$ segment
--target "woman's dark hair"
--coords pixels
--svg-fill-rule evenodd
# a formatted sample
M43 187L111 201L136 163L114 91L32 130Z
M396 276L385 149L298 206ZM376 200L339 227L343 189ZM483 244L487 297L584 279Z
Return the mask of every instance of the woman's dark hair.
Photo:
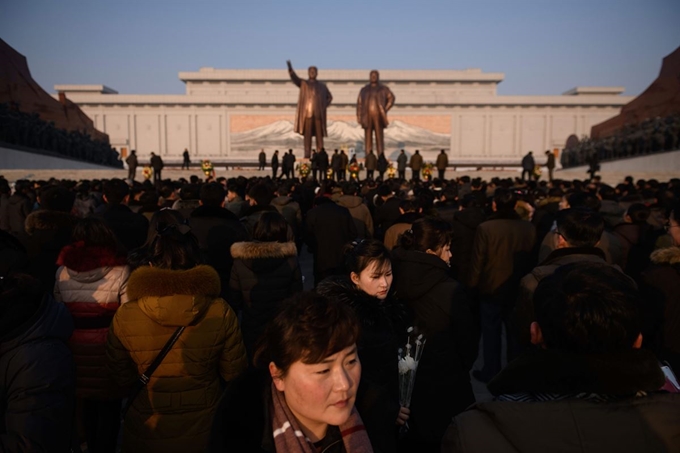
M101 247L109 249L116 250L118 246L118 242L114 232L102 219L95 217L86 217L78 221L75 226L72 233L72 241L75 242L83 241L86 247Z
M284 217L279 212L265 212L260 217L254 226L253 233L253 240L264 242L288 242L288 224Z
M407 230L402 234L400 243L401 247L407 250L414 250L424 252L428 250L437 251L443 247L451 243L452 231L450 224L445 221L431 217L425 217L414 222L409 230Z
M357 343L360 331L360 324L352 308L343 302L331 299L313 292L302 292L283 302L280 312L269 324L259 342L254 358L255 366L265 370L272 361L281 372L284 378L292 364L299 360L307 364L319 363L325 358Z
M162 209L154 214L150 222L148 239L143 248L143 264L150 263L155 267L166 269L190 269L201 263L201 255L198 242L182 215L177 211L169 209Z
M371 239L365 239L352 242L345 247L345 263L347 271L350 273L354 272L358 275L373 262L376 262L376 268L379 272L385 269L391 264L390 253L383 243L377 240Z

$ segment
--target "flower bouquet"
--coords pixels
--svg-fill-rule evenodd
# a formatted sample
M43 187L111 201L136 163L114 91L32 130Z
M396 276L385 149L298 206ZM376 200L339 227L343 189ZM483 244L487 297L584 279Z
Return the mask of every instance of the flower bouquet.
M214 169L213 165L210 160L207 160L207 159L202 161L201 168L204 173L207 176L205 177L214 176Z
M393 179L395 177L396 171L396 170L393 164L390 161L387 171L388 177L389 179Z
M328 168L326 173L327 179L331 180L333 179L333 175L334 173L332 168Z
M416 371L423 352L424 346L426 341L421 334L414 336L414 327L409 327L407 331L409 335L404 349L399 348L398 353L398 361L400 404L403 407L409 407L415 382ZM404 429L408 430L408 425L404 425Z
M423 166L422 171L423 179L426 181L430 181L432 177L433 164L431 163L425 163Z
M143 169L142 173L145 179L148 180L150 179L153 174L153 171L151 167L149 166L145 166Z
M360 169L359 165L356 163L351 163L348 168L350 175L350 179L355 181L358 180L358 177Z
M542 174L542 170L541 166L537 165L535 165L533 172L534 179L537 181L539 180Z
M302 180L306 179L309 174L311 169L309 164L306 162L304 162L297 165L296 169L298 172Z

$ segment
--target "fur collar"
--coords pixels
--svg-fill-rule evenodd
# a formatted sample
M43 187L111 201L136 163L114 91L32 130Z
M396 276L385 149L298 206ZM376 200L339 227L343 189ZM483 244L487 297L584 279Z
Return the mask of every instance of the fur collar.
M54 230L64 228L71 229L76 222L75 217L68 213L58 211L44 210L39 210L29 214L26 218L25 223L26 232L31 235L40 230Z
M216 297L221 293L220 280L216 271L211 266L201 265L188 270L174 270L149 267L141 267L137 269L130 275L127 292L129 299L133 300L145 297L160 297L176 295L199 295Z
M363 326L368 327L372 327L388 321L392 326L400 326L404 321L406 315L404 306L397 301L392 291L385 300L381 300L367 294L355 286L348 277L342 276L333 276L325 279L317 286L316 291L320 294L343 302L352 307L359 318Z
M57 260L57 264L78 272L84 272L99 268L108 267L122 266L126 265L126 257L116 256L115 250L102 247L86 247L84 242L80 241L73 244L65 246L61 251Z
M671 265L680 264L680 247L674 246L670 247L656 250L651 254L651 261L656 264L669 264Z
M231 247L231 254L234 259L244 259L283 258L293 257L297 255L297 249L294 242L287 242L283 243L277 242L236 242Z
M533 393L557 393L561 394L581 392L615 395L633 395L640 391L658 391L664 384L664 376L653 353L640 349L633 349L607 354L580 354L551 350L536 349L524 354L512 362L497 376L489 383L488 388L493 395L510 394L526 392Z

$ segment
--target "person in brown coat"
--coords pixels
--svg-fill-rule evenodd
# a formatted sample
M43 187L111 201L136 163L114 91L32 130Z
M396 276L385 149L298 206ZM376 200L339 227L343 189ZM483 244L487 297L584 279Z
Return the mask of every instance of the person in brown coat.
M531 342L538 348L512 362L487 387L495 397L495 401L476 404L453 420L446 433L441 448L442 453L523 452L623 452L636 453L680 451L680 394L659 392L666 380L654 354L640 348L643 339L637 307L642 303L640 295L629 278L606 263L574 263L562 267L539 284L534 297L536 321L530 327Z
M423 157L419 154L419 150L415 150L415 154L411 156L410 160L409 165L412 170L412 178L415 182L420 180L420 173L423 163Z
M378 164L378 157L374 154L372 149L368 150L365 158L366 178L369 179L374 179L374 172L377 168Z
M356 183L350 182L345 182L342 187L342 195L337 199L337 204L348 209L354 221L358 238L372 238L374 233L373 220L369 209L364 202L363 198L357 196L358 190Z
M438 175L439 179L445 179L445 172L448 165L448 156L443 148L440 153L437 157L436 163L436 167L438 171Z
M147 250L148 266L139 267L130 275L127 293L130 300L117 311L110 328L107 340L108 371L121 387L131 386L153 361L179 326L187 327L135 400L127 413L123 426L123 451L166 452L170 451L201 452L207 445L212 419L225 382L233 381L246 367L246 356L236 315L224 300L220 298L220 279L216 271L209 266L199 265L199 249L197 240L170 210L158 212L152 222L158 233L157 239Z
M469 286L477 289L480 299L480 306L483 342L484 367L482 371L475 370L472 375L479 380L488 381L501 370L501 323L506 324L509 358L514 352L514 342L509 329L510 315L517 297L517 290L520 279L530 271L533 265L531 254L535 241L535 228L530 222L520 219L514 210L518 198L513 191L506 189L498 189L495 194L492 207L495 212L489 219L478 226L474 239Z

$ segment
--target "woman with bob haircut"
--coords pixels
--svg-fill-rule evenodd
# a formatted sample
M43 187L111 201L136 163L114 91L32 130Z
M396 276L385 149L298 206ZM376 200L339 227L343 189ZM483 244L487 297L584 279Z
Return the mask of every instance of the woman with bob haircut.
M319 451L356 453L373 451L361 419L354 405L361 374L361 367L356 344L359 337L359 323L352 309L343 303L311 292L301 292L283 303L281 310L268 326L259 344L255 357L255 367L228 388L219 406L214 420L209 451L216 452L232 451L310 453Z
M348 275L328 277L319 284L316 291L334 300L339 300L354 310L362 326L362 335L358 345L359 355L362 361L362 380L358 390L356 405L363 419L371 442L376 451L397 451L397 426L404 425L408 419L409 409L400 406L398 372L396 354L400 345L405 344L407 324L404 307L396 299L391 289L393 280L390 253L381 241L364 239L352 242L346 247L345 262Z
M229 303L237 313L241 313L241 328L245 345L249 360L253 358L256 341L264 331L267 325L278 311L281 302L294 294L303 290L302 276L297 257L297 248L294 242L288 240L288 224L282 215L277 212L264 212L254 226L252 241L234 243L231 247L231 252L234 262L231 270Z
M396 291L414 313L414 323L417 331L425 336L427 342L418 369L412 399L410 429L403 443L404 451L430 452L439 451L441 440L451 418L464 410L475 401L471 386L469 372L478 354L478 328L469 301L461 285L450 276L449 260L451 256L451 226L443 220L428 217L414 221L410 229L403 233L400 247L393 250L394 286Z
M232 381L246 368L247 361L236 314L220 296L220 278L212 267L201 265L198 241L177 211L162 210L155 213L150 223L155 229L155 235L138 254L141 265L129 277L127 291L129 301L118 309L111 325L107 340L108 371L121 387L131 386L147 370L173 335L179 332L179 337L133 401L126 414L123 426L122 452L203 452L208 442L211 422L225 384Z

